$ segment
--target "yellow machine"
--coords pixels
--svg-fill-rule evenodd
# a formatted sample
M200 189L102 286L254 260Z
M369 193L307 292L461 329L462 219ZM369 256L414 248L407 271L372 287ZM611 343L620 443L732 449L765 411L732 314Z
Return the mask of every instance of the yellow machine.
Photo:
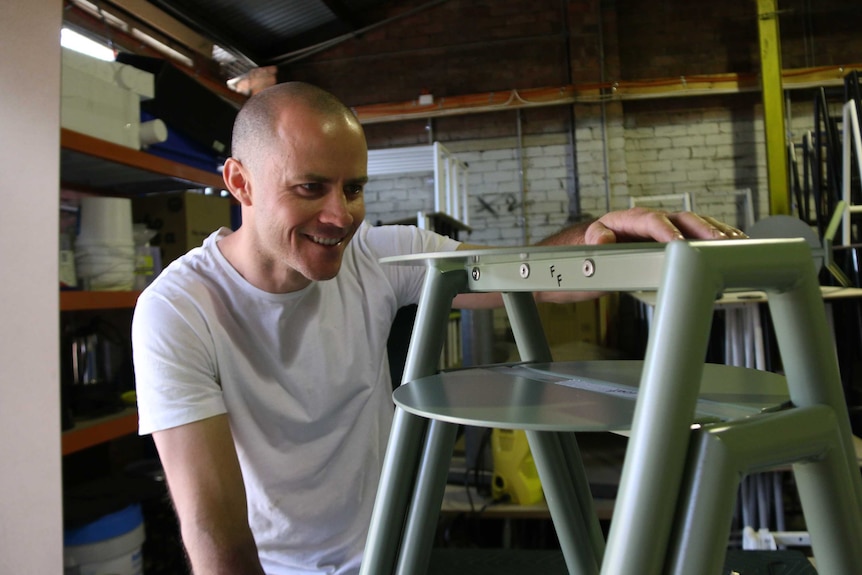
M544 497L542 487L530 449L525 434L524 430L492 429L491 441L494 470L492 484L492 495L496 501L507 496L514 503L524 505L539 503Z

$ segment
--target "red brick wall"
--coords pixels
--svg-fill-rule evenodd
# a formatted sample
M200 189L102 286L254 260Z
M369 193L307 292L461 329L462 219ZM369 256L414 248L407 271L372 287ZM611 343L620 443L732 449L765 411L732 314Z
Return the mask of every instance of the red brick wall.
M629 80L730 72L741 73L757 72L759 66L759 48L756 4L754 0L719 2L693 2L686 0L616 0L616 9L620 32L619 37L622 78ZM783 65L786 69L862 62L862 37L859 33L859 24L862 20L862 3L851 0L778 0Z
M601 10L599 1L589 0L583 1L567 2L567 20L569 36L570 76L572 83L594 83L602 80L602 63L606 70L616 71L618 67L616 56L616 28L615 11L611 5L610 9Z
M790 68L809 67L862 62L862 2L851 0L779 0L779 6L783 11L780 20L782 42L783 66Z
M756 4L754 0L719 2L689 2L685 0L616 0L622 79L632 80L730 72L751 72L758 64Z
M329 89L351 105L404 101L416 98L423 89L438 97L574 83L590 83L605 79L630 80L731 72L756 72L760 64L755 0L736 0L725 2L697 2L678 0L450 0L370 31L302 61L280 67L279 78L310 81ZM862 62L862 1L847 0L779 0L783 63L788 68ZM426 0L412 0L389 7L384 15L391 17L423 4Z
M565 21L562 16L564 4L557 0L451 0L379 28L308 59L280 69L280 79L304 80L326 87L352 105L415 99L423 88L438 97L470 93L567 84L569 80L567 69ZM418 1L400 3L389 15L404 11L408 4L420 5Z

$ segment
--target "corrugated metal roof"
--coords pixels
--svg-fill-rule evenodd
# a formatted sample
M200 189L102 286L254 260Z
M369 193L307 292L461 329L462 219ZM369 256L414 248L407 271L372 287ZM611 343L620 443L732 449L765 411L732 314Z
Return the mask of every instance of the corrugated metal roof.
M209 37L226 49L243 55L259 65L267 65L275 58L284 54L323 42L345 33L353 31L372 22L367 16L367 11L385 4L393 3L381 0L148 0L153 4Z

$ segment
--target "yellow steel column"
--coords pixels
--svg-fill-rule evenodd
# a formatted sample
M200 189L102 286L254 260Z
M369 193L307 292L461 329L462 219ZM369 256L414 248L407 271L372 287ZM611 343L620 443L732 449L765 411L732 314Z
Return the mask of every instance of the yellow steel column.
M770 215L785 214L791 214L787 150L786 145L785 112L782 84L781 54L777 0L757 0L760 50L761 60L761 75L766 143Z

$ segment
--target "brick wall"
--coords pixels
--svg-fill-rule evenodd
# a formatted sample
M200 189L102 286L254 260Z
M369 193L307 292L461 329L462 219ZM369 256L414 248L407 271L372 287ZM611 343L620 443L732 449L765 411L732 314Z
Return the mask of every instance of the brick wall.
M743 226L741 190L750 190L756 218L768 212L763 127L758 93L716 97L695 97L524 110L519 113L523 147L517 147L518 120L514 111L370 125L365 128L371 148L415 145L440 140L470 164L472 241L511 244L538 240L566 223L628 206L631 197L690 193L696 210ZM424 89L439 97L491 91L618 79L628 80L728 72L756 72L759 65L755 3L749 2L695 3L684 0L450 0L280 70L280 77L314 82L333 91L350 105L412 100ZM862 5L856 0L781 0L782 59L786 68L862 62L862 39L853 27L862 20ZM371 221L408 217L430 206L432 190L428 174L373 180L368 187L368 210ZM813 121L809 93L789 93L792 136L796 142ZM495 211L494 215L479 202L479 197Z
M462 94L467 86L471 93L564 84L569 83L566 22L560 0L449 0L398 20L395 24L376 28L351 41L340 44L307 60L279 68L279 78L309 81L330 90L352 105L408 100L417 97L421 90L427 90L440 97ZM427 4L426 0L397 2L385 16L392 17L410 8Z
M759 65L758 31L755 2L692 2L688 0L615 0L615 11L618 29L625 32L618 35L621 76L629 80L731 72L757 72ZM797 68L839 64L862 62L857 25L862 19L862 4L849 0L778 0L783 67Z
M680 209L682 200L649 201L651 196L688 195L696 211L743 227L769 213L763 126L757 97L738 95L734 101L703 99L677 103L665 109L657 104L621 107L606 112L603 123L600 107L577 106L576 158L569 133L526 136L521 151L513 138L492 138L443 143L469 165L470 223L475 232L461 239L494 245L512 245L537 241L555 232L574 219L570 213L570 193L577 185L582 217L598 216L610 209L628 208L631 196L640 204L667 209ZM415 216L417 210L433 211L433 181L432 173L372 179L367 188L368 220L381 223ZM800 143L804 132L813 128L812 104L802 93L790 105L792 140ZM523 208L521 176L522 165L526 204Z
M618 27L626 32L618 37L622 76L631 80L729 72L750 72L755 70L759 62L757 39L756 3L752 1L736 2L690 2L686 0L616 0Z
M448 0L367 32L327 50L280 68L280 78L312 81L334 92L353 105L410 100L424 89L441 96L614 79L631 80L731 72L750 73L760 69L756 2L701 2L675 0ZM795 68L862 62L858 25L862 18L862 4L854 0L782 0L778 1L783 66ZM382 17L394 17L409 9L427 6L426 0L405 0L387 8Z

